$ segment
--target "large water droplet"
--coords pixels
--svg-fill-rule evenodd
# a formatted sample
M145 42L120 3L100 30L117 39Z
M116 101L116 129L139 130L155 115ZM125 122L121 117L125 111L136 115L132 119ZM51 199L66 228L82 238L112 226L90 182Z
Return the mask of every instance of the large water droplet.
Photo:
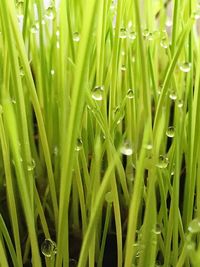
M81 150L83 146L83 142L81 138L77 138L76 146L75 149L76 151L80 151Z
M97 101L102 101L103 100L103 96L104 86L95 86L93 90L92 91L92 98Z
M166 135L171 138L173 138L175 134L175 128L173 126L169 126L166 132Z
M132 99L134 98L134 90L133 89L129 89L127 92L127 98Z
M73 41L75 42L79 42L80 40L80 36L78 32L74 32L73 35Z
M121 153L127 156L129 156L133 154L133 149L130 142L127 140L126 140L121 147L120 150Z
M192 66L190 62L185 62L181 64L180 63L179 67L182 72L188 73L191 69Z
M200 219L196 218L197 219L192 220L189 225L188 227L188 231L193 234L198 233L200 232Z
M33 171L36 166L35 160L33 159L32 158L29 164L28 162L27 170L29 171Z
M51 5L53 6L49 6L46 10L45 14L45 18L49 20L54 20L56 15L56 11L55 6Z
M49 257L49 258L54 256L57 252L57 247L55 242L50 239L45 239L41 246L41 249L42 253L45 257Z
M163 155L160 155L157 163L156 166L161 169L167 168L167 167L169 163L169 161L167 157Z
M126 28L122 28L120 29L119 38L123 39L127 38L127 32Z

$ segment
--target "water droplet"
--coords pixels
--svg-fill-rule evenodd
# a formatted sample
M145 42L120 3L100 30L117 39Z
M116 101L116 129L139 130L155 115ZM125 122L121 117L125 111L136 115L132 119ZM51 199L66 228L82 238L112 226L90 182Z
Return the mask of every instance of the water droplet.
M150 34L148 29L144 29L142 33L142 34L144 37L148 37L149 35Z
M16 104L16 100L15 99L11 99L12 104Z
M198 233L200 232L200 219L196 218L195 219L191 221L188 227L188 231L193 234Z
M55 242L50 239L45 239L41 246L41 249L42 253L45 257L49 257L49 258L54 256L57 252L57 247Z
M171 138L173 138L175 134L175 128L173 126L169 126L166 132L166 135Z
M163 155L160 155L157 163L156 166L161 169L167 168L167 167L169 163L169 161L167 157Z
M111 191L107 193L106 192L105 198L106 202L111 203L112 203L113 199L113 195Z
M50 72L51 75L53 76L55 74L55 70L53 68Z
M56 15L56 11L55 6L51 5L53 6L49 6L46 10L45 14L45 18L49 20L54 20Z
M177 103L178 108L182 108L183 106L183 100L181 99L179 99Z
M161 47L165 49L167 49L169 47L169 43L168 38L164 37L163 37L160 42Z
M179 67L182 72L188 73L191 69L192 66L190 62L185 62L181 64L180 63Z
M155 233L157 235L161 234L161 229L160 224L156 224L154 230L153 228L153 233Z
M200 5L197 10L195 10L192 14L192 18L196 20L200 19Z
M92 98L97 101L102 101L103 100L103 96L104 86L95 86L93 90L92 91Z
M133 154L133 150L131 145L129 141L127 140L126 140L121 147L120 150L121 153L127 156L129 156Z
M145 148L150 151L151 149L152 151L153 145L150 143L149 143L145 145Z
M80 40L80 36L78 32L74 32L73 35L73 41L75 42L79 42Z
M178 98L177 97L175 90L171 90L169 96L170 99L174 101Z
M58 40L56 43L56 48L59 49L60 47L60 42Z
M123 39L127 38L127 30L124 28L122 28L120 29L119 38Z
M32 31L30 32L35 34L39 32L39 23L37 22L35 23L31 26L31 27L30 31Z
M18 0L17 4L16 2L16 6L18 13L18 14L22 14L23 12L24 4L24 0Z
M27 170L29 171L33 171L36 166L35 160L33 159L32 158L29 164L28 163Z
M126 71L126 65L124 63L121 67L121 71Z
M153 33L151 31L147 37L148 42L149 41L153 41L154 37Z
M3 108L1 104L0 106L0 114L4 113L3 112Z
M127 179L132 182L134 181L134 179L136 171L135 165L132 163L133 164L129 164L126 168L126 173L125 171Z
M20 66L19 73L22 78L25 74L24 71L23 66Z
M129 89L127 92L127 95L126 95L128 99L133 99L134 97L134 90L133 89Z
M173 23L172 19L169 17L168 17L165 24L167 28L168 27L172 27Z
M111 1L110 10L113 11L117 8L116 7L117 3L115 2L117 1L113 0Z
M130 31L128 35L128 38L132 41L136 39L137 35L138 34L134 31Z
M77 138L76 146L75 150L78 151L80 151L82 149L83 145L82 139L81 138Z

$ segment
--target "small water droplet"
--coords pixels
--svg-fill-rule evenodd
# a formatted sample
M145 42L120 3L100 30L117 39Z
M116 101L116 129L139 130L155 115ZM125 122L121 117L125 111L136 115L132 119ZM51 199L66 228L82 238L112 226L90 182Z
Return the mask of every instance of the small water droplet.
M128 99L133 99L135 95L134 94L134 90L133 89L129 89L127 92L127 95L126 95Z
M128 35L128 38L132 41L136 39L137 35L138 34L134 31L130 31Z
M177 95L175 91L176 90L171 90L169 96L170 99L174 101L177 99Z
M113 195L111 191L107 193L106 192L105 198L106 202L111 203L113 202Z
M74 32L73 35L73 41L75 42L79 42L80 40L80 36L78 32Z
M36 166L35 160L33 159L31 159L31 160L27 167L28 171L33 171Z
M133 154L133 150L131 144L127 139L123 144L120 149L120 152L124 155L129 156Z
M31 26L31 27L30 31L32 31L30 32L35 34L39 32L39 23L37 22L35 23Z
M161 234L161 229L160 224L156 224L154 230L153 228L153 233L155 233L157 235Z
M145 145L145 148L150 151L151 149L152 151L153 145L150 143L149 143Z
M55 146L53 152L53 153L56 157L58 154L58 148L59 147Z
M23 12L24 4L24 0L18 0L17 4L16 2L16 6L18 13L18 14L22 14Z
M190 62L185 62L181 64L180 63L179 67L182 72L188 73L191 69L192 66Z
M160 42L161 47L165 49L167 49L169 47L169 43L168 38L164 37L163 37Z
M110 10L113 11L117 8L116 7L117 3L115 2L117 1L113 0L111 1Z
M188 227L188 231L193 234L198 233L200 232L200 219L196 218L195 219L191 221Z
M172 27L173 23L172 19L169 17L168 17L165 24L167 28L168 27Z
M19 72L21 77L23 77L25 75L24 71L23 66L20 66Z
M154 37L153 33L151 31L147 37L148 42L149 41L153 41Z
M124 28L122 28L120 29L119 38L123 39L127 38L127 30Z
M144 29L142 33L142 34L144 37L148 37L150 33L148 29Z
M179 99L177 103L178 108L182 108L183 106L183 100L181 99Z
M200 19L200 6L196 9L198 10L195 10L192 14L192 18L196 20Z
M124 63L121 67L121 71L124 71L122 72L126 71L126 65Z
M45 16L45 18L49 20L54 20L56 15L56 11L55 6L52 5L50 6L46 9Z
M45 239L41 246L41 249L42 253L45 257L49 257L50 258L54 256L55 256L55 255L57 252L57 247L55 242L50 239Z
M92 91L92 98L97 101L102 101L103 99L104 86L95 86L93 90Z
M55 74L55 70L53 68L50 72L50 73L53 77Z
M157 163L156 166L161 169L167 168L167 167L169 163L169 161L167 157L163 155L160 155Z
M83 145L82 139L81 138L77 138L76 146L75 150L78 151L80 151L82 149Z
M173 138L175 134L175 128L173 126L169 126L166 132L166 135L171 138Z

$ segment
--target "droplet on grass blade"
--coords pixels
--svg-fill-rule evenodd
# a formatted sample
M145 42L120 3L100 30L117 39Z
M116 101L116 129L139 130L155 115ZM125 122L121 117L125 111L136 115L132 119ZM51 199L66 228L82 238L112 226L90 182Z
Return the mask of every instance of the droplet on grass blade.
M50 239L45 239L41 246L41 251L44 256L50 258L54 256L55 256L55 255L57 252L57 247L55 242Z
M127 38L127 32L126 28L122 28L120 29L119 38L123 39Z
M74 32L73 35L73 41L75 42L79 42L80 40L80 36L78 32Z
M156 224L154 230L153 228L153 233L157 235L161 234L161 229L160 224Z
M186 73L190 72L192 66L190 62L183 62L185 63L181 63L179 66L179 68L182 72Z
M157 163L156 166L161 169L167 168L167 167L169 163L169 161L167 157L163 155L160 155Z
M129 156L133 154L133 149L130 142L127 140L122 144L122 145L120 149L120 152L124 155Z
M177 95L175 91L176 90L171 90L169 96L170 99L174 101L177 99Z
M27 170L29 171L33 171L36 166L35 160L33 159L32 158L29 164L28 162Z
M144 29L142 33L142 34L144 37L148 37L150 33L148 29Z
M56 15L56 11L55 6L51 5L53 6L50 6L46 9L45 14L45 18L49 20L54 20Z
M126 95L128 99L133 99L134 97L134 90L133 89L129 89L127 92L127 95Z
M134 31L130 31L128 35L128 38L132 41L136 39L137 35L138 34Z
M111 191L105 194L105 198L106 202L111 203L113 202L113 195Z
M30 32L35 34L39 32L39 23L37 22L35 23L31 26L31 27L30 31L32 31Z
M77 138L76 146L75 149L76 151L80 151L82 149L83 145L82 139L81 138Z
M55 74L55 70L53 68L50 72L51 75L53 76Z
M121 67L121 71L124 71L122 72L126 71L126 65L124 63Z
M103 100L103 96L104 86L95 86L91 93L92 93L92 98L97 101L102 101Z
M20 66L19 72L21 77L23 77L25 75L24 71L23 66Z
M200 219L196 218L195 219L191 221L188 227L188 231L193 234L198 233L200 232Z
M192 18L196 20L200 19L200 6L196 9L198 10L195 10L192 14Z
M160 42L161 47L165 49L167 49L169 46L169 42L167 38L165 37L163 37Z
M166 135L171 138L173 138L175 134L175 130L174 126L169 126L166 132Z

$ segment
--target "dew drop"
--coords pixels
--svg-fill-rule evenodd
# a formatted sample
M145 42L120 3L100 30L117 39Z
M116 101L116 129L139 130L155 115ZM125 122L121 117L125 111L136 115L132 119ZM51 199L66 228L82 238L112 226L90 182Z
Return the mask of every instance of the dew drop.
M127 30L124 28L122 28L120 29L119 38L123 39L127 38Z
M195 219L191 221L188 227L188 231L193 234L198 233L200 232L200 219L196 218Z
M50 73L53 77L55 74L55 70L53 68L50 72Z
M137 35L138 34L134 31L130 31L128 35L128 38L132 41L136 39Z
M167 157L163 155L160 155L157 163L156 166L161 169L167 168L167 167L169 163L169 161Z
M19 72L21 77L23 77L25 75L24 71L23 66L20 66Z
M73 41L75 42L79 42L80 40L80 36L78 32L74 32L73 35Z
M175 134L175 128L173 126L169 126L166 132L166 135L171 138L173 138Z
M54 20L56 15L56 10L54 6L49 6L46 10L45 14L45 18L49 20Z
M197 10L195 10L192 14L192 18L196 20L200 19L200 5Z
M161 47L165 49L167 49L169 46L169 42L167 38L165 37L163 37L160 42Z
M29 171L33 171L36 166L35 160L33 159L32 158L29 164L28 163L27 170Z
M169 96L170 99L174 101L178 98L177 97L175 90L171 90Z
M83 145L82 139L81 138L77 138L76 146L75 149L76 151L80 151L82 149Z
M121 67L121 71L124 71L122 72L126 71L126 65L124 63Z
M93 90L92 91L92 98L97 101L102 101L103 100L103 96L104 86L95 86Z
M183 100L181 99L179 99L177 103L178 108L182 108L183 106Z
M31 30L31 33L35 34L39 32L39 23L38 22L34 23L31 27L30 32Z
M142 33L142 34L144 37L148 37L150 33L148 29L144 29Z
M120 149L120 152L124 155L129 156L133 154L133 150L131 145L129 141L127 139L123 144Z
M106 192L105 198L106 202L111 203L112 203L113 199L113 195L111 191L107 193Z
M134 97L134 90L133 89L129 89L127 92L127 95L126 95L128 99L133 99Z
M190 72L191 68L192 67L190 62L185 62L181 64L180 63L179 67L181 71L186 73Z
M148 42L149 41L153 41L154 37L153 33L151 31L147 37Z
M152 150L153 146L151 143L149 143L145 145L145 147L148 151Z
M16 7L19 14L22 14L23 13L24 1L25 0L18 0L17 4L16 2Z
M161 229L160 224L156 224L154 230L153 228L153 233L155 233L157 235L161 234Z
M41 251L44 256L49 258L54 256L57 252L57 247L55 242L50 239L45 239L41 246Z

